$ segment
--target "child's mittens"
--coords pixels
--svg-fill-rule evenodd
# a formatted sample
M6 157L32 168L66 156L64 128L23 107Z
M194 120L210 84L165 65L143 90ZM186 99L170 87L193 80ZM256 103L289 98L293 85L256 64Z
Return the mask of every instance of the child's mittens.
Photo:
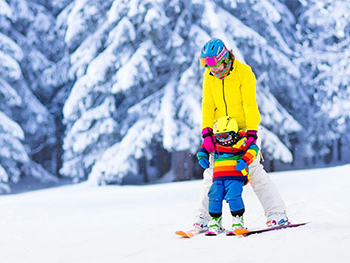
M203 167L205 169L209 168L209 162L208 158L202 158L198 160L198 162L202 168Z
M245 161L241 159L242 160L239 160L235 166L235 169L239 171L241 171L247 168L248 167Z

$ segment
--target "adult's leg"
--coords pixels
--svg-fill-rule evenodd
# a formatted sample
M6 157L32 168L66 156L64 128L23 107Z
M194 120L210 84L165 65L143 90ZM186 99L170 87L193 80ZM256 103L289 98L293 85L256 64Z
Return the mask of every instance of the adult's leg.
M210 219L211 218L208 211L209 203L208 193L213 181L213 155L211 154L209 158L210 162L210 166L209 168L204 170L202 183L200 193L197 204L195 208L194 214L195 218L195 223L201 221L200 224L203 221L207 221L203 224L206 224Z
M264 169L262 164L260 164L260 158L258 158L249 166L250 176L250 183L262 206L264 210L266 216L272 213L279 212L283 213L287 210L284 202L277 188L273 182L272 182L267 173Z
M277 188L273 182L272 182L260 161L260 153L257 158L249 167L250 177L250 183L262 206L265 212L265 216L269 216L272 213L283 213L287 210L284 202ZM261 133L258 128L258 137L257 144L260 148L261 144Z

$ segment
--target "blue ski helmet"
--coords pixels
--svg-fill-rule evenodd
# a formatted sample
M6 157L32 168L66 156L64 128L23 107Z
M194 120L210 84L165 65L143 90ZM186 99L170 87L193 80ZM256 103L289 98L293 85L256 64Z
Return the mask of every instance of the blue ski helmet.
M209 40L202 48L201 52L201 56L200 60L203 67L216 67L218 66L224 61L228 62L229 57L229 53L225 45L222 40L215 38Z

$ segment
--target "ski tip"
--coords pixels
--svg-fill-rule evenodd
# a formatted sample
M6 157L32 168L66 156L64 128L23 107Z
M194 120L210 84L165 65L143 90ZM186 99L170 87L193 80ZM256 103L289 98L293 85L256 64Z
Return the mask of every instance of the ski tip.
M192 237L187 234L187 233L180 231L176 231L178 232L175 232L176 235L184 238L189 238Z
M306 221L308 222L299 223L300 225L304 225L312 223L312 221Z
M246 234L250 232L250 231L246 229L239 228L234 230L234 235L238 235L237 236Z
M176 231L175 234L182 237L186 238L190 238L196 235L196 231L195 230L191 230L189 231Z

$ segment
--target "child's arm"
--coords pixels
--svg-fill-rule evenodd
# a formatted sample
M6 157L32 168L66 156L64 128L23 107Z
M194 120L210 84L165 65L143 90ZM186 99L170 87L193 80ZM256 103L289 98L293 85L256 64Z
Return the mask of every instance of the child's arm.
M257 158L257 156L259 151L259 147L254 143L250 143L247 148L246 150L245 148L245 153L242 158L248 166L249 165Z
M198 162L201 166L205 169L209 168L210 164L209 163L209 154L205 147L204 148L204 144L203 143L197 154Z
M258 154L259 150L258 146L254 143L252 142L246 147L245 152L245 153L242 157L237 163L235 167L236 169L237 170L242 172L242 174L246 176L247 175L247 171L246 169L256 158Z

